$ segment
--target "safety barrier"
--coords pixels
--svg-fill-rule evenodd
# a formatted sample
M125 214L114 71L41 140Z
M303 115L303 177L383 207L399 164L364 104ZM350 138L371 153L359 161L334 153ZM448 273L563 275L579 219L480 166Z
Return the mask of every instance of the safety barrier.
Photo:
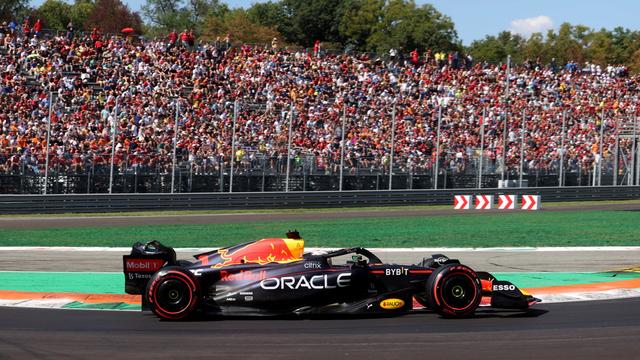
M502 194L523 195L539 195L547 202L599 200L619 200L640 199L640 186L614 186L609 187L571 187L488 189L427 190L357 191L329 192L270 192L248 193L192 193L170 194L110 194L66 195L0 195L0 214L60 213L71 212L115 212L157 210L223 210L287 208L353 207L372 206L433 205L451 205L454 196L464 194L490 195L497 196Z
M541 210L541 195L522 194L521 197L521 204L520 209L525 210ZM500 210L512 210L516 209L517 200L518 196L510 194L499 194L497 208ZM494 206L494 195L478 194L480 195L475 195L475 210L491 210ZM454 209L459 210L467 210L471 209L471 201L472 195L454 195L453 202Z

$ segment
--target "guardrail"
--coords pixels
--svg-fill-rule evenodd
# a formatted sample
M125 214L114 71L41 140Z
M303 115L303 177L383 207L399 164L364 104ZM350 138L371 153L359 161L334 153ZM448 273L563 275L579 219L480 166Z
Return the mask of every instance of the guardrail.
M422 190L362 191L324 192L271 192L249 193L192 193L170 194L110 194L68 195L0 195L0 214L71 213L146 211L147 210L229 210L283 208L357 207L372 206L437 205L453 204L453 195L468 194L513 194L517 195L526 194L541 195L544 202L603 200L621 200L640 199L640 186L613 186L609 187L562 187L490 189Z

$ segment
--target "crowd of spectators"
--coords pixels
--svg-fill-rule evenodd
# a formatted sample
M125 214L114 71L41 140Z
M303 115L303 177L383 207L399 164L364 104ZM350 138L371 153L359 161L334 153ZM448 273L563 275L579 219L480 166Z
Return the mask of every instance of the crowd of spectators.
M87 35L72 32L44 35L40 29L25 32L20 26L3 24L0 30L0 173L43 172L48 138L50 169L61 172L105 171L113 154L117 171L140 171L165 173L171 170L175 136L178 165L199 173L227 172L232 158L240 172L252 168L280 170L286 162L290 121L291 131L292 164L327 173L339 171L343 118L345 112L344 156L346 171L388 171L393 148L393 161L397 171L430 172L439 153L441 170L463 172L482 155L488 172L502 170L503 134L507 136L506 170L517 171L520 162L522 121L524 115L524 171L556 171L563 150L566 170L590 170L599 158L601 125L604 136L602 155L610 164L618 132L636 115L638 77L629 75L624 67L572 63L561 65L531 61L511 67L508 79L506 65L475 63L471 57L439 52L412 53L404 59L397 50L384 59L365 55L327 53L315 45L313 50L289 50L275 41L268 46L232 45L230 38L199 44L187 30L154 40L102 34L96 29ZM436 151L439 114L441 113L440 150ZM237 101L236 125L234 130L234 105ZM508 119L506 135L504 131L504 115ZM485 130L481 155L481 129ZM567 114L563 133L563 111Z

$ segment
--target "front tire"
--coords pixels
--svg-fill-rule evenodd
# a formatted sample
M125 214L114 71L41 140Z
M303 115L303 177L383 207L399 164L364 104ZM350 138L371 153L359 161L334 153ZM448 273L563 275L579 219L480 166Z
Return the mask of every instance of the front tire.
M481 300L481 282L476 272L467 266L459 264L448 264L436 269L431 275L426 286L428 304L430 308L445 317L450 317L455 318L472 316L479 305Z
M189 271L179 267L168 267L157 272L150 280L148 284L146 294L150 309L157 316L163 319L170 320L179 320L184 319L193 314L197 308L200 301L200 290L199 283Z

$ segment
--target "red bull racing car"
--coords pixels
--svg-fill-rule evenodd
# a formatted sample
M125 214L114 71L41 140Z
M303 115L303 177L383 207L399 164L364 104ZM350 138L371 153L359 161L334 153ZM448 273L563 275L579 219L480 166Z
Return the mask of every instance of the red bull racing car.
M304 253L304 242L297 232L289 232L286 238L268 238L196 255L195 263L176 259L175 250L154 241L146 244L136 243L130 254L123 257L126 293L142 295L143 310L149 310L162 319L179 320L200 313L237 316L254 315L289 315L354 314L358 315L401 314L414 310L414 302L447 317L469 317L481 306L525 311L540 300L522 291L510 282L498 280L489 273L477 272L455 260L442 255L433 255L414 265L385 264L375 255L366 249L357 247L322 253ZM348 259L339 265L337 259Z

